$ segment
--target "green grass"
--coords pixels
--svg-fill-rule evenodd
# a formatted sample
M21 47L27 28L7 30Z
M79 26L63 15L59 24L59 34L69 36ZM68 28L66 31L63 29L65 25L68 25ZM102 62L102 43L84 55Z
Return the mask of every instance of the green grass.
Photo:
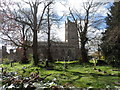
M67 64L79 62L77 61L58 61L54 63L60 63L62 64L69 63Z
M5 65L5 64L3 65L2 63L1 67L6 67L5 71L10 72L14 71L18 72L18 75L23 75L21 76L27 77L29 76L31 72L37 72L36 69L40 70L39 71L40 78L41 77L43 77L49 74L53 74L52 75L47 77L45 80L45 82L50 81L52 81L55 77L56 79L55 83L57 83L57 85L61 85L67 87L71 86L85 88L85 87L100 88L112 88L119 87L120 89L120 86L113 83L119 81L120 81L120 78L116 75L120 75L120 71L114 71L111 69L116 69L118 68L114 68L110 66L96 66L97 69L101 69L102 71L93 70L94 67L91 65L79 65L78 63L74 62L69 62L65 65L67 65L67 69L64 68L64 62L58 62L54 64L54 66L53 70L46 70L45 68L37 67L33 67L32 64L22 64L22 65L18 63L14 63L12 68L10 65L11 64ZM22 68L25 67L26 67L25 71L26 71L24 74ZM103 73L103 71L105 71L108 73Z

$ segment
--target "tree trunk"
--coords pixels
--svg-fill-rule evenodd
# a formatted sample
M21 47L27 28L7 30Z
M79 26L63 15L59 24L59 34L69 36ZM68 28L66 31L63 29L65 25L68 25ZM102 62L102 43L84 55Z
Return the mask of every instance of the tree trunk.
M82 57L81 62L86 63L88 62L88 56L86 48L85 50L85 45L82 45L81 43L81 59Z
M23 56L21 62L23 64L27 64L29 62L27 57L26 50L27 50L24 46L23 48Z
M21 62L21 63L25 64L28 63L28 59L26 55L28 55L26 53L26 49L27 51L25 44L26 44L25 35L26 37L25 32L25 25L23 23L22 27L23 25L22 29L23 39L23 48L22 46L23 50L23 56Z
M37 30L34 30L33 41L33 55L34 65L37 66L38 64L38 59L39 61L38 57L38 53L37 51L38 47L37 36Z
M48 8L48 13L47 11L48 17L47 16L48 24L48 47L47 52L48 58L47 56L48 60L46 62L46 67L49 67L49 62L52 62L53 60L52 56L51 55L51 48L50 35L50 29L51 31L50 24L50 18L49 9L49 5Z
M82 61L83 63L87 63L88 61L88 52L85 47L87 40L88 42L87 33L88 27L88 23L89 19L88 21L89 12L89 8L86 12L86 17L85 24L83 32L81 32L81 51Z
M33 9L34 7L33 20L33 56L34 64L33 62L34 66L38 66L38 59L39 61L38 57L38 53L37 48L38 50L38 45L37 38L38 40L37 33L38 29L37 24L37 11L38 13L37 9L38 11L38 7L37 3L35 3Z
M82 57L81 62L86 63L88 62L88 52L85 47L87 41L88 41L86 37L86 33L82 33L81 36L81 59Z

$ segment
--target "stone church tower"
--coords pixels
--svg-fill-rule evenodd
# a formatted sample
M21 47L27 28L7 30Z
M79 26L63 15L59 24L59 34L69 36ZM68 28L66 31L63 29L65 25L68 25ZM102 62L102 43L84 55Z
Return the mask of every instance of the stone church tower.
M68 44L73 45L75 45L78 49L79 47L79 42L78 38L77 25L77 21L73 22L72 22L69 20L68 19L66 23L65 21L65 42L68 42Z

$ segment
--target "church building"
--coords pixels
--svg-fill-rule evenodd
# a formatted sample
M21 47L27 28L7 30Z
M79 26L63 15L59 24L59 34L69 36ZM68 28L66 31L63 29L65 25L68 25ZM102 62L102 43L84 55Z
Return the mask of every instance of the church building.
M77 22L72 22L69 20L68 19L66 23L65 21L65 42L51 42L51 49L50 47L52 57L54 58L52 59L58 60L62 60L66 59L73 60L78 59L78 58L80 55L79 45L78 34L77 29L76 25L77 27ZM41 59L43 58L47 58L47 42L39 42L38 47L39 51L38 49L38 55Z
M79 42L78 38L79 40L78 35L77 29L76 25L77 27L77 22L72 22L69 20L68 19L66 23L65 21L65 41L63 42L51 42L51 46L50 49L52 57L55 60L74 60L79 58L80 56ZM39 42L38 43L38 53L39 59L45 60L46 58L47 60L47 44L48 46L47 42L41 42L43 41ZM9 55L6 50L7 50L5 46L3 46L2 49L2 54L5 58L5 56L13 57L9 59L11 59L14 58L12 59L16 61L20 60L22 54L21 51L17 50L15 51L17 52L13 52L13 50L10 50L10 51ZM28 54L32 53L32 49L29 49L28 52Z

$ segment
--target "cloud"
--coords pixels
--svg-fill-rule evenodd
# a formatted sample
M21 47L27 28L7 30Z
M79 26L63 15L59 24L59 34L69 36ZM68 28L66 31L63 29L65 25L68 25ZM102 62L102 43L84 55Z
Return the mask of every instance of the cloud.
M0 49L2 49L2 44L0 42Z
M60 16L62 16L68 12L69 8L65 6L63 2L56 2L54 6L53 5L53 10Z
M56 32L61 41L65 41L65 23L63 23L60 27L60 28L56 30Z

